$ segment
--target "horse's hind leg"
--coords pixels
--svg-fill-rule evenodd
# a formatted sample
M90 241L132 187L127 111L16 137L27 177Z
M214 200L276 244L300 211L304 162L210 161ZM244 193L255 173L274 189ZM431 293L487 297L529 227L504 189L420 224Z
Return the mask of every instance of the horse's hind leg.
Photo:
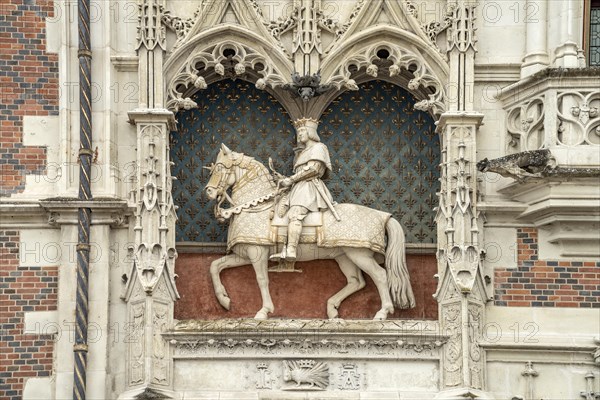
M379 293L382 305L380 310L376 314L374 318L376 320L385 320L388 314L393 313L394 309L388 287L386 270L375 261L372 251L365 249L353 249L347 248L346 254L359 268L370 276L377 288Z
M338 318L338 308L343 301L352 294L365 287L366 284L361 271L347 256L343 255L335 259L347 280L347 285L330 298L327 302L327 313L329 319Z
M230 254L215 260L211 263L210 270L214 291L219 302L226 310L230 310L230 299L225 288L220 279L220 273L224 270L228 268L236 267L250 264L250 260L235 254Z

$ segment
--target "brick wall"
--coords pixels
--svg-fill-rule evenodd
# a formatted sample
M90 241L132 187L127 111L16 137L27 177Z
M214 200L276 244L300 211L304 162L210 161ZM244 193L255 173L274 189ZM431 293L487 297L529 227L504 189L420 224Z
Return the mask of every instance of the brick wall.
M58 54L46 54L46 17L53 17L53 2L49 0L2 0L0 6L0 196L9 196L14 193L23 192L26 174L39 173L44 170L46 161L46 147L27 147L22 144L23 115L36 116L57 115L59 94L58 83Z
M44 311L55 310L57 305L58 267L19 267L19 235L17 231L0 231L0 371L0 398L14 400L21 399L25 380L31 377L43 377L50 376L52 372L53 350L53 335L24 335L24 313L30 311Z
M518 269L495 269L495 305L502 306L527 307L563 307L600 308L600 262L586 261L572 261L538 260L538 231L534 228L522 228L517 230L517 247Z

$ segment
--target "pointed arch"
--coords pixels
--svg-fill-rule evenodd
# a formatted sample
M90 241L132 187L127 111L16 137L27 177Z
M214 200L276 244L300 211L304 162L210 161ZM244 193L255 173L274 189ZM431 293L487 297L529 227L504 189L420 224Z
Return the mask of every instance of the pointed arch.
M448 81L449 67L445 59L431 43L410 32L394 26L382 26L378 25L366 29L347 38L328 55L323 61L321 70L324 81L337 87L338 93L333 93L321 100L322 108L342 90L357 90L357 81L362 73L374 77L383 77L406 88L420 101L415 104L416 109L427 111L438 117L446 109L446 85ZM386 56L382 59L380 51L385 50Z
M208 84L221 79L228 73L240 76L247 75L247 80L253 81L258 89L263 90L269 87L273 89L286 83L293 70L293 64L280 49L268 40L244 27L233 25L221 25L205 31L192 37L174 51L165 63L164 70L166 80L167 108L175 112L181 109L189 109L197 106L190 97L196 92L206 88ZM227 71L224 64L229 64L231 70Z

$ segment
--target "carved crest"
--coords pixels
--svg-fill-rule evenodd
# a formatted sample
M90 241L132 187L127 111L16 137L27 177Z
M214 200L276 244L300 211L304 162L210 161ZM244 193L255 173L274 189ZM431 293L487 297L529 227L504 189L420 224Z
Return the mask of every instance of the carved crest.
M282 389L286 390L325 390L329 384L329 368L327 364L323 362L318 362L314 360L292 360L290 361L283 361L284 369L283 377L284 381L290 384Z

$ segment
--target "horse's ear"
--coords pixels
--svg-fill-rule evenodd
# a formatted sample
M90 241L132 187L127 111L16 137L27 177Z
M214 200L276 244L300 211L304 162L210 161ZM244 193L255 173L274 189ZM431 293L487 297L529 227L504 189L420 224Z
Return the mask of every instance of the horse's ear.
M221 149L225 155L230 155L232 152L226 145L222 144L221 145Z

